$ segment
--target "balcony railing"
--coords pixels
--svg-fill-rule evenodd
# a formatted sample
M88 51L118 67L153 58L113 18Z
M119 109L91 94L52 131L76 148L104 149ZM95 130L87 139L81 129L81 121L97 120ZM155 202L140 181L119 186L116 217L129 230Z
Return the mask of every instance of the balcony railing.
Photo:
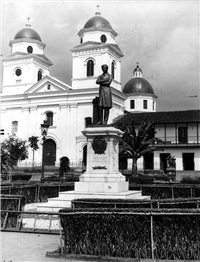
M198 141L197 137L193 136L189 136L187 140L185 141L179 141L178 136L177 138L173 136L174 137L160 137L158 138L162 140L160 141L158 141L155 145L161 146L159 145L166 146L177 146L179 145L184 146L182 145L195 146L193 145L199 146L200 144L200 138Z

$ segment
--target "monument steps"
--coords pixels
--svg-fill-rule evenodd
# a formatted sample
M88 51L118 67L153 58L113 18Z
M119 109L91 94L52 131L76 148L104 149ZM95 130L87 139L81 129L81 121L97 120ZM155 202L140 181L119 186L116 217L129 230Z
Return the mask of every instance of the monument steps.
M39 203L37 206L37 211L41 211L56 212L60 209L65 208L70 208L71 206L71 201L74 199L92 198L99 199L107 198L108 199L133 199L137 200L139 199L146 200L150 200L150 196L142 196L141 191L131 191L112 193L101 193L99 192L95 193L91 193L71 191L67 191L65 192L61 192L59 193L59 197L54 198L50 198L49 197L48 202L43 203Z

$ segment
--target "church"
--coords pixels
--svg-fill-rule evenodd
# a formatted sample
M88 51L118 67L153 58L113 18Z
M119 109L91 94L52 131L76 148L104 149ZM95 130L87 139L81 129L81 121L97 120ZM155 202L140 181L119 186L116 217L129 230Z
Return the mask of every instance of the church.
M1 128L5 130L5 137L9 134L15 134L19 137L28 140L32 135L41 138L41 126L44 120L48 121L49 126L44 147L44 163L48 165L59 166L60 157L67 156L71 162L82 163L86 155L86 139L82 133L88 122L94 120L94 113L99 92L99 87L96 83L97 77L102 73L101 66L107 63L109 71L113 78L111 85L113 106L110 112L108 124L117 119L126 119L128 114L131 119L136 117L138 125L143 116L148 116L150 120L155 120L158 135L164 141L162 146L158 146L157 151L153 155L141 158L138 164L148 168L166 168L166 157L170 154L177 156L177 169L200 171L199 157L200 137L199 133L200 117L200 110L195 110L169 113L163 112L156 112L156 101L157 97L151 85L144 77L138 62L133 72L133 77L122 88L121 81L121 60L124 55L121 49L116 43L117 32L112 27L108 20L102 17L98 10L93 17L89 19L78 33L80 42L70 49L72 56L72 82L71 86L52 76L50 68L54 64L45 55L46 44L42 42L42 37L32 28L29 22L14 37L10 42L11 53L3 58L3 83L1 97ZM42 155L42 145L35 153L35 163L41 163ZM31 164L32 156L30 148L29 159L25 161Z

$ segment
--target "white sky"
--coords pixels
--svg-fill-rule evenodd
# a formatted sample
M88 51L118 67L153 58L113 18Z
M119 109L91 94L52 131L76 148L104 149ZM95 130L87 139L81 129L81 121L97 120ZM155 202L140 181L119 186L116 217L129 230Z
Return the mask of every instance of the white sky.
M159 0L155 1L74 1L1 1L1 14L2 56L8 55L11 51L9 45L9 41L13 40L17 32L24 28L28 17L30 17L30 22L33 29L38 32L42 40L46 45L45 54L53 63L51 70L51 75L70 85L72 76L71 68L72 60L70 49L79 44L80 40L77 34L84 26L89 19L94 16L97 9L96 6L100 4L100 11L102 16L109 21L112 27L118 34L116 41L125 56L122 59L122 88L132 77L132 73L138 61L143 73L143 77L149 81L158 97L157 102L157 111L165 111L195 109L200 109L199 60L199 1L163 1Z

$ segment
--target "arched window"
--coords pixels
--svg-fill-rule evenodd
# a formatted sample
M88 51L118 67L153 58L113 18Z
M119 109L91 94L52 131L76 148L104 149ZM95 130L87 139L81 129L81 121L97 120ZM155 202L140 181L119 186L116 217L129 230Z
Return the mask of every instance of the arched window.
M93 76L94 74L94 61L93 60L89 60L87 63L87 74L88 78L89 76Z
M112 61L111 68L111 74L114 80L115 76L115 61Z
M42 80L42 71L40 69L38 72L38 82L41 78Z
M18 121L12 121L11 132L12 134L16 134L18 130Z
M47 112L46 115L46 119L49 125L49 126L53 126L53 112Z

